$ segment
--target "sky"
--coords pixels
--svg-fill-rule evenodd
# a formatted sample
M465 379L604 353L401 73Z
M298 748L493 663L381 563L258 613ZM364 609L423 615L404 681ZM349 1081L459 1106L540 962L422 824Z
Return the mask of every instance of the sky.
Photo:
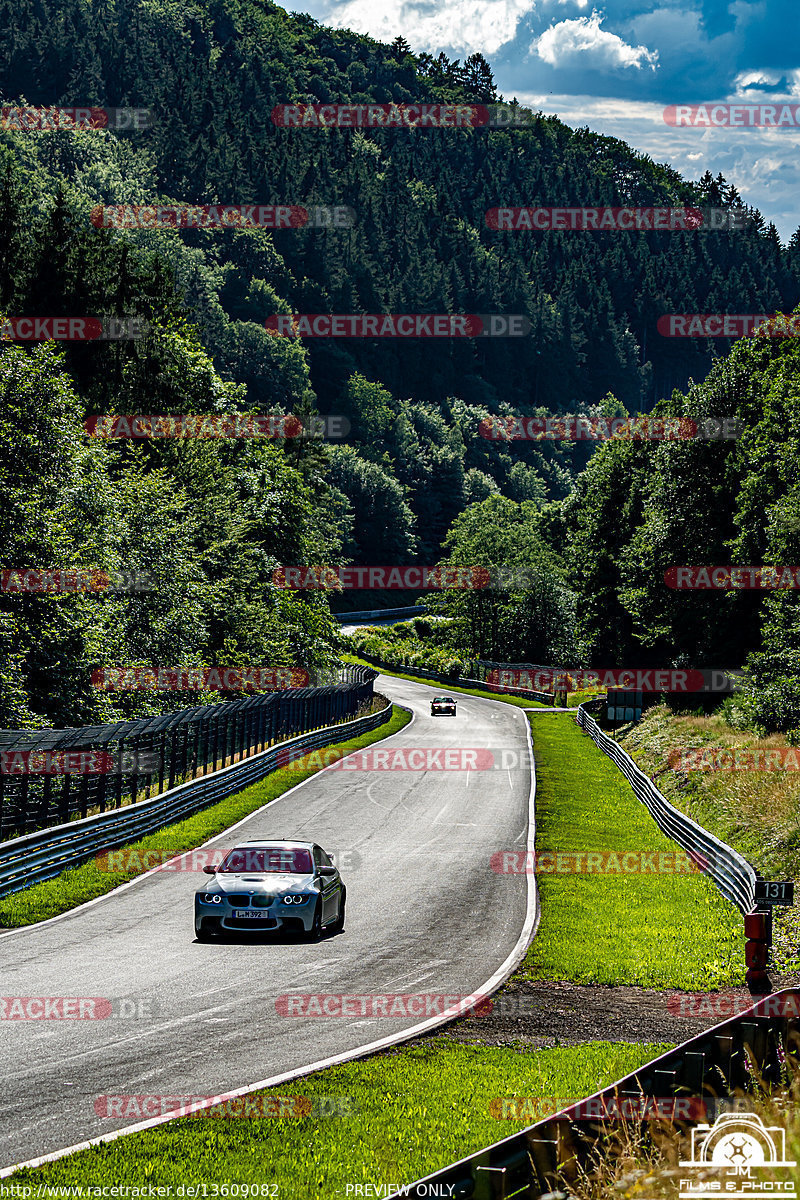
M667 162L689 180L699 179L706 170L726 176L743 198L776 225L785 242L800 225L800 0L611 0L596 8L587 0L307 0L302 10L328 26L350 29L388 43L401 34L416 52L444 53L462 60L476 51L489 61L500 94L557 117L574 128L584 127L620 139L659 162ZM798 124L779 128L712 128L676 127L666 122L663 109L671 105L721 104L793 104Z

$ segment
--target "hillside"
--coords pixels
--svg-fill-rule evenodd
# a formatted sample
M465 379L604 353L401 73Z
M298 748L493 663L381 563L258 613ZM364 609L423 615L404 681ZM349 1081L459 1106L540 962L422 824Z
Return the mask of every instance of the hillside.
M525 128L410 129L282 129L270 116L276 104L426 102L487 104L498 99L489 65L478 54L462 64L413 52L400 38L388 46L264 3L27 2L1 4L6 41L0 53L0 90L7 104L146 107L153 123L142 131L0 129L3 226L9 233L0 255L0 308L9 316L144 316L151 330L141 341L9 346L0 357L5 389L1 481L10 492L3 538L8 563L147 563L163 581L158 598L0 597L4 645L0 724L41 718L82 723L119 710L85 683L91 668L110 663L261 661L322 665L332 659L335 637L324 595L297 600L272 586L272 570L282 562L431 562L452 542L454 521L491 496L542 517L558 558L565 546L550 504L566 503L590 453L588 446L486 439L479 423L493 413L645 410L706 371L729 342L658 337L657 320L666 312L764 312L793 308L800 299L798 239L787 249L722 179L688 181L618 142L533 114ZM80 428L87 413L212 412L340 413L352 426L347 442L86 444ZM264 322L292 312L517 313L529 319L532 336L515 339L297 339L271 336ZM497 206L589 204L729 207L744 220L742 230L615 233L497 231L485 213ZM155 204L285 204L352 208L352 228L101 229L91 223L98 206ZM19 429L35 418L42 434L59 432L58 454L22 453ZM41 681L56 668L63 678L57 701Z

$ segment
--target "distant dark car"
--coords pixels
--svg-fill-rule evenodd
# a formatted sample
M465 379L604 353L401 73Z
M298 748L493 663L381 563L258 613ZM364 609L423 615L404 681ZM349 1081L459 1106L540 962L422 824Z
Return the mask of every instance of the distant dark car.
M431 715L456 715L456 699L446 696L440 696L433 699L431 703Z
M207 866L204 870L214 878L195 895L195 932L198 941L204 942L236 930L264 931L295 930L317 940L325 929L338 933L344 929L346 892L338 870L321 847L315 843L251 841L239 844L218 867Z

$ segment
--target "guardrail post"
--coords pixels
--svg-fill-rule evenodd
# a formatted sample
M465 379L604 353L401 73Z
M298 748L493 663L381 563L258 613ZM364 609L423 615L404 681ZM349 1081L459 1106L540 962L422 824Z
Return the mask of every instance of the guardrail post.
M104 813L106 810L107 774L101 774L98 781L98 803L100 812Z
M21 779L20 791L19 814L18 819L21 829L27 829L28 823L28 805L29 783L29 775L23 775Z
M43 779L43 786L39 817L36 822L41 826L45 826L47 823L52 790L52 775L45 775Z
M236 755L238 754L238 762L244 758L245 748L246 711L241 710L236 713L234 718L235 726L235 737L234 756L232 761L237 761Z
M166 744L165 733L162 729L158 735L158 749L159 757L158 780L158 793L164 791L164 778L165 766Z
M84 818L87 816L88 808L89 782L89 775L83 775L81 782L80 809L81 817Z
M744 916L746 943L745 947L746 983L751 994L760 996L771 993L772 987L767 972L769 949L772 943L772 910L757 909Z
M189 744L189 724L184 722L180 728L179 737L179 777L185 782L188 778Z
M207 774L210 768L212 743L213 720L210 716L205 715L202 721L201 726L203 732L202 747L202 754L201 758L203 775Z
M59 805L58 819L57 823L68 823L70 814L70 774L64 774L61 779L61 791ZM0 789L2 786L2 779L0 779Z
M171 791L175 784L176 748L177 731L173 729L170 736L169 759L169 770L168 787Z
M271 718L271 712L274 701L274 697L269 697L263 698L260 710L259 735L259 751L263 752L270 746L270 739L269 735Z

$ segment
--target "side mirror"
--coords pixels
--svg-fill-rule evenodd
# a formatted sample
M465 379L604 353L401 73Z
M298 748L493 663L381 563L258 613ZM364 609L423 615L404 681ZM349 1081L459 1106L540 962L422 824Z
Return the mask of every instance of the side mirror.
M215 866L209 864L203 867L203 873L210 875L215 875L217 870Z
M337 874L337 868L334 866L321 865L318 870L318 874L323 877L332 877Z

